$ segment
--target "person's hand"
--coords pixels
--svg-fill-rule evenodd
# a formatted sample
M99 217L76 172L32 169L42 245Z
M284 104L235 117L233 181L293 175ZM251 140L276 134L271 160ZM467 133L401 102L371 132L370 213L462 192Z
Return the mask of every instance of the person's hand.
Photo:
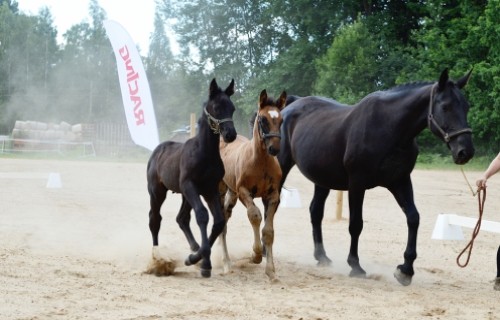
M487 179L483 177L479 179L476 182L476 184L478 188L478 190L485 189L486 187L486 185Z

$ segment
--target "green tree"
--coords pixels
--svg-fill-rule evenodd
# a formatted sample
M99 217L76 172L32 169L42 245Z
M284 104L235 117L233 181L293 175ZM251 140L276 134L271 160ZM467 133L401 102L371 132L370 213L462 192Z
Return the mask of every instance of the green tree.
M0 43L0 72L2 76L2 93L0 99L0 106L3 116L0 126L2 131L7 133L11 131L16 120L29 119L43 120L47 113L47 108L52 103L48 86L51 66L57 62L59 51L56 42L57 33L54 27L50 11L46 8L41 9L37 16L27 16L17 12L17 3L11 5L4 1L0 8Z
M343 27L335 38L332 45L328 50L326 54L318 59L316 63L318 75L314 89L317 94L333 98L344 103L354 103L367 94L378 89L380 82L378 76L381 64L378 58L379 48L377 41L372 38L372 37L361 18L355 22Z
M116 64L111 45L106 35L103 23L106 18L106 13L99 5L96 0L91 0L89 4L90 23L84 22L74 25L63 35L65 42L60 62L55 66L51 83L52 89L58 97L57 102L53 107L58 110L57 115L66 121L74 123L79 122L112 121L120 122L125 121L121 99L119 84L117 78Z
M464 75L469 69L474 68L471 80L464 90L471 106L469 121L474 133L476 146L484 150L492 149L497 150L500 145L500 89L498 85L500 60L498 55L499 45L496 39L499 30L498 17L500 13L500 0L490 1L454 1L443 3L439 1L429 1L424 8L428 13L426 18L421 21L422 28L411 37L417 45L407 48L409 58L397 81L402 82L414 79L436 79L437 75L446 67L450 68L452 78L457 78Z

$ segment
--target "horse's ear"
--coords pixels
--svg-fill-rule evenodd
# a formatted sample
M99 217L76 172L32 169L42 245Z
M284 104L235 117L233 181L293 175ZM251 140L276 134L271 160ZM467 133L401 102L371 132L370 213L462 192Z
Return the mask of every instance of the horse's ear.
M444 90L449 79L448 70L448 68L445 68L441 74L438 84L438 91L442 91Z
M217 92L219 90L219 86L218 85L215 78L214 77L210 84L209 91L209 95L210 99L214 97L214 96Z
M267 93L266 89L265 89L261 91L259 99L259 108L263 108L266 105L267 101Z
M457 87L460 89L462 89L468 82L470 78L471 74L473 70L472 68L467 74L458 80L456 82Z
M287 95L286 91L283 91L280 96L277 103L278 108L281 110L286 106L287 96Z
M231 83L229 85L226 89L225 92L227 96L231 96L235 93L234 88L234 79L232 79Z

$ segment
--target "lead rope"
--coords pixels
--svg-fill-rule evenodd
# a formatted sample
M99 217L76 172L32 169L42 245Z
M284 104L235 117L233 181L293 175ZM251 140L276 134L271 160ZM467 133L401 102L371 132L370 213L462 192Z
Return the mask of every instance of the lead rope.
M475 193L467 178L463 170L463 168L461 168L462 173L474 197L477 193L478 199L479 217L475 227L473 231L471 239L467 245L460 253L457 257L456 260L457 265L463 268L467 266L469 262L473 246L474 241L478 234L480 230L481 223L483 214L484 205L486 198L486 187L480 188ZM462 256L468 249L467 256L465 263L461 263L460 260Z

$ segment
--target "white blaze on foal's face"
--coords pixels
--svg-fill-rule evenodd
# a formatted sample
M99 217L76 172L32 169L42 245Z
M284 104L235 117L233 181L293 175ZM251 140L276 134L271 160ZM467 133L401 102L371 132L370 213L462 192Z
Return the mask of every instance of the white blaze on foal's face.
M268 111L268 112L272 119L273 118L278 118L279 116L279 112L274 110L272 110Z

